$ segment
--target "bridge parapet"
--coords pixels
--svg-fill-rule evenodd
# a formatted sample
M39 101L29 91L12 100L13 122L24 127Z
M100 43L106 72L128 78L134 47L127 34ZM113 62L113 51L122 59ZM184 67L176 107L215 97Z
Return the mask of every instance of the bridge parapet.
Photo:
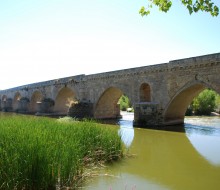
M112 78L116 78L131 77L143 74L147 74L151 73L162 72L167 71L167 63L162 63L164 64L152 65L146 66L133 68L121 70L114 71L102 73L87 75L85 75L86 82L88 80L92 81L93 80L107 79L107 80Z
M0 90L1 95L2 94L13 91L25 90L32 89L36 89L38 88L50 86L63 84L74 83L79 83L83 81L84 81L84 79L85 75L83 74L84 75L79 75L68 77L62 78L46 81L34 83L20 86L8 89L2 90Z
M169 61L168 67L169 65L169 70L176 69L174 68L185 69L189 69L201 67L206 67L210 66L219 65L220 63L220 53L215 53L217 54L213 54L201 56L188 58L175 60Z

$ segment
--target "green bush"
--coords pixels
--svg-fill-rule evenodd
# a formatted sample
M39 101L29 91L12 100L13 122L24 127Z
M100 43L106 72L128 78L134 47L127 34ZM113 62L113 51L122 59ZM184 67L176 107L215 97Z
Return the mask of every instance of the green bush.
M119 100L120 106L120 110L124 111L128 110L126 109L131 107L131 104L127 96L123 95L122 95Z
M215 110L219 104L220 103L219 96L216 92L212 90L206 89L197 96L199 97L194 98L192 102L188 108L186 112L186 115L210 115L211 113L211 112L215 111Z
M217 94L215 103L216 105L216 109L215 107L216 112L220 113L220 95L218 94Z

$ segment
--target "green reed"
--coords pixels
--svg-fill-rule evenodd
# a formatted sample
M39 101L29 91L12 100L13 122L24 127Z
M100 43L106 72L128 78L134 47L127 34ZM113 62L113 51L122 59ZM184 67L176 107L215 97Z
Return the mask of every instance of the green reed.
M0 189L57 189L65 187L75 188L78 182L82 176L85 168L92 164L97 164L100 162L109 162L120 159L123 155L123 148L121 140L116 129L109 127L105 127L100 124L86 121L82 122L64 122L49 118L25 116L13 116L9 117L5 116L1 116L0 121Z

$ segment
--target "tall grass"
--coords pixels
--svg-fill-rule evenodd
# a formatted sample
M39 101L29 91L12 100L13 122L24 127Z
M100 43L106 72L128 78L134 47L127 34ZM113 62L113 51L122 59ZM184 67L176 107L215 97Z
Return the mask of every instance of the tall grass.
M54 119L40 117L18 116L7 117L1 116L0 121L0 189L53 189L57 189L65 187L75 188L85 169L85 165L89 163L108 162L119 159L123 154L122 143L116 129L107 128L92 122L60 122Z

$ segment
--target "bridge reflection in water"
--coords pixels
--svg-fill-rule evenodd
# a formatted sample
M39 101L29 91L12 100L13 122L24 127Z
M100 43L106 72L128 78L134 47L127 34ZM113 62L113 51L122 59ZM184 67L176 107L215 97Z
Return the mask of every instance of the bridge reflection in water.
M203 190L220 189L220 183L220 118L209 119L205 118L185 118L185 132L177 132L157 130L133 128L132 125L132 116L128 114L120 122L120 127L119 131L126 146L130 148L129 152L137 155L133 158L129 158L119 163L117 163L100 172L113 174L116 177L101 177L93 180L85 189L128 189L146 190L153 189L170 189L177 190L196 189Z

